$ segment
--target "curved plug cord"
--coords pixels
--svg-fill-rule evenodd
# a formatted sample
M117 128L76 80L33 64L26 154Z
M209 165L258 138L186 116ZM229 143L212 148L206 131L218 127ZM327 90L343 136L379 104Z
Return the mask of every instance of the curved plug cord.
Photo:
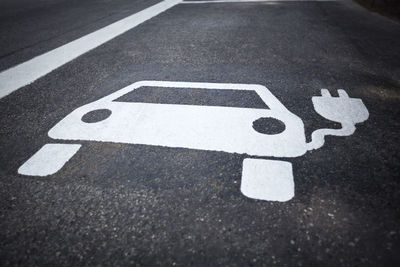
M355 131L356 128L354 124L349 124L345 123L347 124L342 124L342 128L340 129L329 129L325 128L323 129L319 129L313 132L311 137L312 141L306 144L307 150L312 150L320 148L324 145L326 135L341 136L347 136L352 135Z

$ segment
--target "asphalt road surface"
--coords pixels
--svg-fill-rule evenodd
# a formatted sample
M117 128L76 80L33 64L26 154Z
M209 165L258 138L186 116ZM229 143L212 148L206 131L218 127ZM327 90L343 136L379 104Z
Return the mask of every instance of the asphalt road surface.
M181 3L173 6L110 40L72 59L27 85L12 91L0 100L0 266L136 265L141 266L395 266L400 264L400 158L400 24L366 10L350 1L278 1L264 2ZM292 113L302 119L307 142L311 142L311 132L321 128L341 128L340 124L327 120L315 111L311 98L321 95L321 89L326 88L337 98L337 89L345 89L350 97L362 99L370 118L357 125L354 134L346 136L327 136L323 147L298 156L284 157L262 156L257 159L286 161L292 164L294 181L294 197L288 201L257 200L241 193L243 159L252 158L247 154L169 146L112 142L55 140L48 135L50 129L74 110L142 80L217 83L259 84L266 87ZM3 73L16 66L159 3L155 0L88 0L84 1L66 0L0 0L0 69ZM165 89L154 86L124 97L116 102L164 104L189 107L228 106L261 110L269 105L247 91L190 90ZM57 173L47 176L23 175L18 173L19 168L47 143L82 144L79 150ZM211 143L216 137L211 134L199 138ZM201 117L192 116L189 121L200 123ZM148 122L143 114L135 123ZM43 164L52 164L53 158L47 158ZM195 132L199 130L193 127L186 131ZM238 140L239 145L251 140ZM34 70L47 64L42 62ZM2 83L0 91L8 86ZM170 122L178 123L174 116Z

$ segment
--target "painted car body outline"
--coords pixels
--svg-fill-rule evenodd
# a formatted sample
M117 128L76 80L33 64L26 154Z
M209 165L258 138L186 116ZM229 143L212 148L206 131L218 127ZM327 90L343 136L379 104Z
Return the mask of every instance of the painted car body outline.
M302 120L287 109L265 86L252 84L201 83L152 81L139 81L98 100L77 108L54 126L48 133L49 137L58 140L77 140L124 143L162 146L227 152L245 154L254 156L291 157L301 156L307 151L305 142L304 127ZM270 109L262 109L172 104L138 103L116 102L116 99L142 87L159 87L185 89L208 89L254 91L265 103ZM282 121L285 125L285 130L281 133L273 135L261 134L252 128L253 121L264 117L270 117ZM85 123L80 119L87 113L99 109L109 109L112 113L110 117L102 121L94 123ZM239 138L246 139L245 142Z
M342 129L318 129L313 132L311 142L306 143L303 121L288 110L264 85L249 84L181 82L165 81L139 81L91 103L79 107L66 116L48 131L48 136L56 140L110 142L229 152L247 155L243 162L242 171L241 192L250 198L273 201L287 201L294 197L294 182L291 162L264 159L255 157L282 157L289 158L301 156L309 150L317 149L323 146L325 135L348 136L355 132L355 124L368 120L369 114L361 99L349 97L343 89L338 90L338 97L332 97L327 89L321 89L321 96L311 97L316 112L326 119L341 123ZM185 89L206 89L254 91L268 107L267 109L193 105L129 102L118 101L117 99L141 87L159 87ZM64 165L80 149L81 144L46 144L17 170L20 174L34 176L45 176L57 173ZM286 126L282 133L275 134L260 133L253 128L252 123L261 118L271 118L279 120ZM84 120L84 115L97 110L110 110L109 114L101 120L93 122Z

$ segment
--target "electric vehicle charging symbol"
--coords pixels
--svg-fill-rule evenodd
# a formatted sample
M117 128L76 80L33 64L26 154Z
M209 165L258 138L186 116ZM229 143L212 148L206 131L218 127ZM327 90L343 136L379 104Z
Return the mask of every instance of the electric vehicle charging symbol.
M252 84L203 83L158 81L140 81L93 102L76 109L50 129L48 135L52 138L58 140L91 141L150 145L237 153L250 155L243 161L241 188L242 193L251 198L275 201L288 201L294 196L294 183L291 163L277 160L256 159L251 157L297 157L305 154L307 150L316 149L323 145L325 135L351 135L355 130L355 124L367 120L369 115L368 111L360 99L349 98L344 90L338 90L340 97L331 97L326 89L321 90L322 96L312 98L315 110L324 117L342 124L342 129L320 129L314 132L310 143L306 143L303 123L301 119L292 113L264 86ZM153 87L185 89L205 89L254 91L268 107L267 109L171 104L139 103L118 102L117 99L141 87ZM43 147L19 168L18 172L23 175L44 176L56 173L80 148L80 144L48 144ZM256 131L252 126L255 121L265 118L277 119L285 125L283 132L276 134L266 134ZM89 113L100 113L100 120L92 121L87 119Z

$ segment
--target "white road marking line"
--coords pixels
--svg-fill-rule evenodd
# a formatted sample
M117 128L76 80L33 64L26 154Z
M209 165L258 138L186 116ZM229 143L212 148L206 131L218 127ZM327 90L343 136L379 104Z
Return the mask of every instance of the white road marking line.
M291 163L283 161L258 159L252 159L246 158L243 162L241 186L241 192L246 196L250 198L271 201L279 201L283 202L292 199L294 196L294 183Z
M69 159L70 159L77 153L81 146L80 144L46 144L18 169L18 173L25 175L36 176L44 176L51 175L55 173L61 169Z
M203 1L184 1L180 4L197 4L216 3L239 3L244 2L242 3L249 2L330 2L339 1L337 0L220 0L210 1L207 0Z
M0 73L0 98L1 98L33 82L43 76L83 54L103 44L161 13L180 3L183 0L165 0L157 4L107 26L87 35L25 62Z

